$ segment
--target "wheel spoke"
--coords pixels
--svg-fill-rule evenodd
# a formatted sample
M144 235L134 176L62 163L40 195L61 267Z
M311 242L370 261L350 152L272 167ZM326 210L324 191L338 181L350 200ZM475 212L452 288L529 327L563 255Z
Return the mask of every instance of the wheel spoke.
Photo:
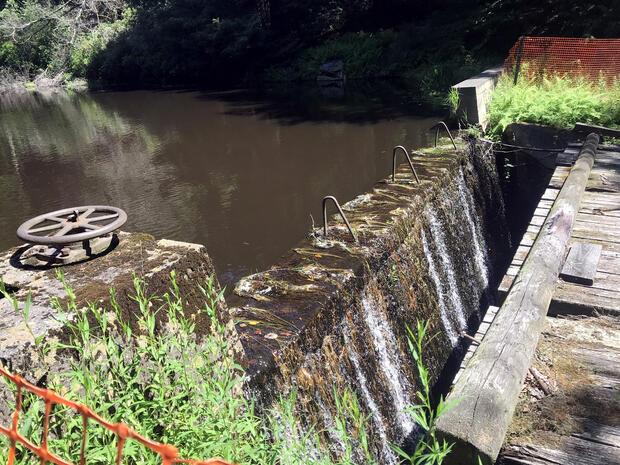
M30 234L38 233L48 231L54 230L62 228L62 224L58 223L57 224L51 225L46 226L38 228L28 230L27 233Z
M81 213L80 218L87 218L96 210L93 208L91 208L87 210L82 214Z
M46 215L45 220L54 221L61 223L65 222L68 219L56 216L47 216Z
M85 223L87 224L82 224L81 227L85 229L92 230L92 231L100 229L102 226L93 225L89 223Z
M66 226L65 226L59 231L52 236L63 236L65 235L75 227L72 225L68 225Z
M114 213L114 214L107 215L96 217L89 218L89 223L99 221L107 220L111 219L118 218L118 213Z

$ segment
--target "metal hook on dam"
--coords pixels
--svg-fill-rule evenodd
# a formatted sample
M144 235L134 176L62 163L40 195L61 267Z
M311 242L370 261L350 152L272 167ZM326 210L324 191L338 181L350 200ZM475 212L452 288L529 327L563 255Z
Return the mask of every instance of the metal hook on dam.
M356 243L359 242L357 237L349 223L344 213L337 200L334 196L325 196L322 201L323 221L323 233L326 238L327 236L327 201L332 200L336 207L340 215L344 221L347 228Z
M440 129L443 127L451 140L453 146L455 150L457 150L457 146L456 145L453 137L445 122L441 121L435 125L430 128L430 130L436 129L435 136L434 146L437 147L438 143Z
M396 154L399 149L403 151L416 181L419 185L420 180L416 172L409 154L404 146L398 146L393 147L392 158L392 182L395 182L396 162Z

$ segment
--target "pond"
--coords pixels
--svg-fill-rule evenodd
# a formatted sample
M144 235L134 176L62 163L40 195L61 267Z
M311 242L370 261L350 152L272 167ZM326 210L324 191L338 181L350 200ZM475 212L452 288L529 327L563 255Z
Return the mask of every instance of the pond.
M385 99L371 86L363 92L325 96L315 90L278 93L239 91L213 92L168 90L78 93L59 91L0 95L0 250L19 244L14 232L25 219L57 209L90 204L114 205L125 209L129 218L124 230L146 232L156 237L205 244L214 261L220 281L228 286L243 276L265 268L307 234L313 224L321 225L320 206L323 195L335 195L342 204L368 189L391 170L391 147L401 144L413 149L433 143L429 128L439 120L413 105L401 105L402 98Z

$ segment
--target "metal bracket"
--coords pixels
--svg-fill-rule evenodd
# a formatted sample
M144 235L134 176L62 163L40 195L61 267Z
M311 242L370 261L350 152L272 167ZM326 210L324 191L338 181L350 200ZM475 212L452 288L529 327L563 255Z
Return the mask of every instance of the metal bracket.
M396 154L399 149L403 151L416 181L419 185L420 181L419 178L412 163L411 159L407 151L404 146L396 146L393 148L392 159L392 182L395 182L396 162Z
M435 135L435 139L434 146L437 147L439 135L439 132L442 127L444 128L450 138L455 150L457 150L457 146L456 145L453 137L445 122L441 121L440 122L430 128L430 130L436 129Z
M351 235L356 243L358 243L358 240L345 215L338 202L336 198L332 196L327 196L322 199L323 221L323 233L326 238L327 236L327 201L332 200L338 210L338 211L345 223Z

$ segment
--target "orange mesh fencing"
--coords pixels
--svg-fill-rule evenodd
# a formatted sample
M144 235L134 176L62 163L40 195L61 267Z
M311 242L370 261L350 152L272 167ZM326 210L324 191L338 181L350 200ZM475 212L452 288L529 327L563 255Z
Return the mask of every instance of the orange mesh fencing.
M48 439L49 419L53 403L63 405L76 411L83 417L83 428L80 457L80 465L85 465L86 458L85 449L86 444L88 420L92 419L113 433L118 437L116 465L121 465L123 447L127 439L133 439L160 455L162 460L162 465L170 465L180 463L192 465L234 465L218 459L211 459L207 461L201 461L179 458L177 448L171 445L156 442L142 436L123 423L110 423L91 410L88 406L65 399L52 390L38 387L30 383L17 375L12 375L0 366L0 375L12 382L17 387L17 400L15 410L13 414L11 429L0 425L0 432L9 438L10 446L8 465L13 465L15 459L17 442L21 444L34 453L40 460L40 465L51 462L57 465L75 465L51 452L48 448ZM18 430L19 414L22 408L23 388L39 397L44 401L45 409L41 445L37 445L25 438Z
M533 76L544 74L574 77L583 77L589 80L598 82L601 77L610 85L615 77L620 77L620 39L592 39L557 37L532 37L526 36L519 39L510 50L504 65L504 70L510 72L519 70ZM523 64L527 64L524 70Z

